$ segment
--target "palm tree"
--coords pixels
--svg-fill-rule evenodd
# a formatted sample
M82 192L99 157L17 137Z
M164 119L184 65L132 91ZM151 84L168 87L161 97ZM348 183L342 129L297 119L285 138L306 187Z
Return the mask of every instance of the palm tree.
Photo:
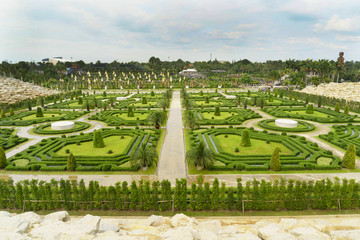
M184 119L185 123L185 126L191 128L192 130L198 128L199 126L199 122L197 120L196 113L194 111L188 110L190 111L185 111Z
M183 103L182 101L183 107L184 107L188 110L192 108L193 105L191 100L188 98L183 99Z
M159 102L159 108L160 106L163 110L167 110L165 109L169 108L170 104L170 101L168 99L164 99Z
M215 161L215 157L212 151L208 149L203 141L199 141L201 142L196 146L190 149L186 154L186 158L189 163L193 164L198 167L197 168L198 170L202 170L203 168L208 169L212 166L213 166Z
M170 100L172 97L172 91L173 90L169 89L165 91L167 92L164 93L165 100L166 99Z
M166 113L163 111L156 111L152 113L149 119L149 123L150 125L154 125L156 129L159 129L161 124L166 120Z
M154 164L155 165L157 165L157 155L155 149L151 147L145 143L143 143L139 148L131 157L131 166L133 166L138 167L136 166L142 167L143 170L147 170L148 167Z

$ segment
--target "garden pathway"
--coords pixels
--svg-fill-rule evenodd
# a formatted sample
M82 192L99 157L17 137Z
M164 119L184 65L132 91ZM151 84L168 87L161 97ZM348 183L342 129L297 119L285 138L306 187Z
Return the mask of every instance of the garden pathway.
M183 128L182 111L179 91L174 91L168 119L166 129L164 141L161 152L159 158L157 173L159 180L166 179L170 180L174 184L176 178L185 178L186 176L185 152L184 149Z

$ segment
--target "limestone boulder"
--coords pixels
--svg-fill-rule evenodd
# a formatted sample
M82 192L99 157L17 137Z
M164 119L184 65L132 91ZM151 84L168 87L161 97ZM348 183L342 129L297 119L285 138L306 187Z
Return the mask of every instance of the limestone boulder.
M57 212L51 213L47 215L45 215L43 220L46 221L44 220L55 221L68 221L70 219L69 216L68 212L66 211L61 211Z
M147 220L147 224L150 226L154 226L156 227L166 223L170 220L168 217L166 217L155 215L151 215Z
M218 233L221 229L221 222L217 220L212 220L214 221L207 221L201 222L197 225L196 229L199 231L204 231Z
M192 240L199 239L196 232L191 228L189 227L180 227L172 229L171 229L164 233L162 236L164 240Z
M330 231L330 236L332 240L359 240L360 238L360 230L340 230L338 231Z
M37 214L33 212L24 212L26 213L22 213L15 216L22 219L24 219L30 222L30 227L31 227L35 224L37 224L41 222L42 220L41 216L40 216Z
M182 214L177 214L171 218L171 225L174 227L189 226L193 225L197 225L199 223L193 218L191 218L181 213Z
M0 231L12 232L21 234L26 233L30 225L30 223L28 220L24 219L15 216L13 217L0 217Z
M277 236L282 233L285 233L284 229L281 225L273 223L266 225L258 229L258 236L263 239L265 240L270 239L274 236Z

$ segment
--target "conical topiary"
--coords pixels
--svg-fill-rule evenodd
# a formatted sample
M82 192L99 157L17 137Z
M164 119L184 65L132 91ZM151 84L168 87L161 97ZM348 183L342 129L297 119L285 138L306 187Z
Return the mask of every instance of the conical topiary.
M4 149L0 146L0 168L2 169L6 167L7 161Z
M105 147L104 141L102 135L101 131L95 131L93 137L93 147L96 148L101 148Z
M72 153L70 153L67 161L67 170L70 171L75 171L76 169L76 162L75 158Z
M343 158L342 163L341 165L346 168L350 169L354 169L355 167L356 153L356 149L354 145L352 143L347 149L345 153Z
M280 155L281 149L278 147L275 148L270 161L270 169L271 169L275 171L279 171L281 170Z
M43 117L44 116L41 108L39 107L37 108L36 117Z
M242 133L242 136L240 145L243 147L247 147L251 146L250 135L249 130L245 129L244 129Z
M215 107L215 110L214 115L216 116L220 116L220 109L217 105L217 107Z

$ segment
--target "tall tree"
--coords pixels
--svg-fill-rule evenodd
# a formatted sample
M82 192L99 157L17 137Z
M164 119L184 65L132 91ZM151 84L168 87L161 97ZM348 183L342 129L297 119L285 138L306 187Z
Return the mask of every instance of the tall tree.
M134 166L138 166L143 168L144 169L152 165L156 165L157 163L157 155L155 150L153 147L149 146L145 143L143 143L139 148L131 157L131 165Z
M70 171L75 171L76 167L76 161L74 155L71 153L70 152L67 162L67 170Z
M208 169L212 167L215 161L215 157L212 151L208 149L203 141L199 141L201 142L196 146L191 148L186 154L186 158L189 163L193 164L198 167L196 168L199 170L204 169L202 168Z
M4 149L0 146L0 168L2 169L6 167L7 163L7 161Z
M273 152L270 162L270 169L274 170L275 171L279 171L281 170L280 155L281 149L278 147L276 147Z
M351 144L352 145L349 145L345 153L341 164L342 166L350 169L354 169L355 167L356 153L356 149L355 145Z

